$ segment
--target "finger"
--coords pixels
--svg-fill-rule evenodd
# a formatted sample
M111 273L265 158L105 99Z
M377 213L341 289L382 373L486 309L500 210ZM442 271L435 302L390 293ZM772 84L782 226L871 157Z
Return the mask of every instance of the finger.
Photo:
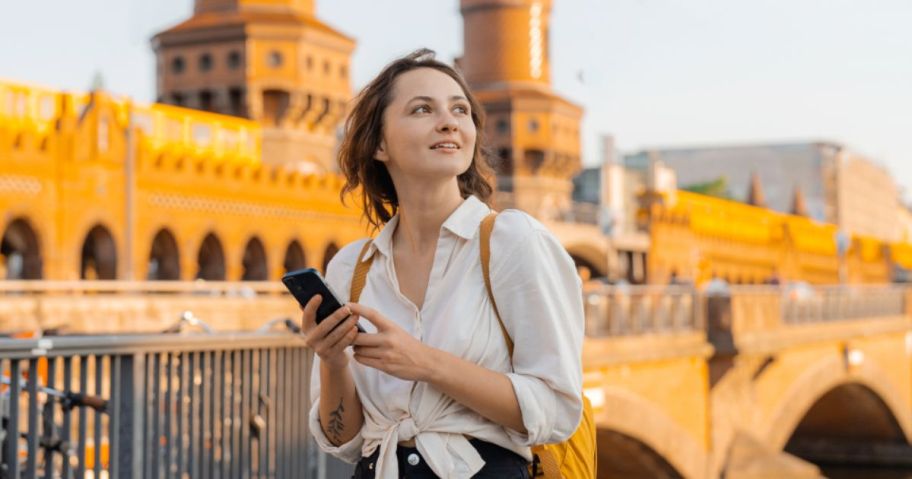
M337 328L327 335L318 340L314 341L313 349L315 353L321 357L325 357L333 355L339 347L340 343L345 343L341 348L346 347L355 338L346 339L351 333L352 328L357 332L354 322L345 321ZM349 320L353 319L354 317L349 318Z
M318 324L314 331L317 334L321 336L326 336L339 324L347 318L352 315L352 311L348 307L344 306L335 311Z
M337 328L335 326L345 319L352 319L352 325L357 321L357 315L345 316L336 313L342 312L345 308L344 307L337 311L311 329L305 332L305 345L312 348L319 353L320 348L326 348L337 340L336 336L327 344L327 340L332 334L346 331L348 329L341 326Z
M381 333L366 333L364 334L360 334L355 340L354 344L358 346L379 346L385 344L385 339Z
M318 294L312 297L305 305L302 309L302 327L306 332L316 326L315 318L317 309L322 301L322 296Z
M326 345L333 346L348 334L352 328L353 329L357 330L355 326L357 319L357 315L351 315L325 337L324 341Z
M384 331L394 326L394 324L377 311L369 307L356 303L348 303L347 305L354 313L358 314L366 319L376 327L378 331Z
M353 348L353 352L358 355L362 357L370 358L379 360L383 358L383 349L381 348L360 346L355 345Z
M349 346L357 335L358 333L357 328L351 325L350 329L347 329L343 335L327 350L328 354L337 354Z

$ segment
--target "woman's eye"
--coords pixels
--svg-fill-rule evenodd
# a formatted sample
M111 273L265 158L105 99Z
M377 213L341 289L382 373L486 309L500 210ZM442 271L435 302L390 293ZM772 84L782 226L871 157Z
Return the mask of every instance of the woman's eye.
M463 105L458 105L454 107L454 111L455 111L462 114L468 114L468 107L467 107Z
M430 108L426 105L421 105L413 109L413 113L426 113L430 112Z

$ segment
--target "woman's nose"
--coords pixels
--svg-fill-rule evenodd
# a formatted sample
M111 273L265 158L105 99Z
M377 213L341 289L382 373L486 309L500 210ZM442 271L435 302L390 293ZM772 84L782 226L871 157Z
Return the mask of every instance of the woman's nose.
M447 115L443 118L442 118L439 126L439 130L445 132L453 132L457 131L458 127L458 123L452 115Z

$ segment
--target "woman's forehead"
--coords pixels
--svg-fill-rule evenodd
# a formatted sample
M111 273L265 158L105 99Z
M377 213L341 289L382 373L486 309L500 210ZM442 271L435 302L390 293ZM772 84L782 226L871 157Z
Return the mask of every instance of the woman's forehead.
M445 101L454 96L465 96L465 93L457 81L445 73L432 68L420 68L400 74L396 79L393 88L393 102L408 101L417 96L424 96Z

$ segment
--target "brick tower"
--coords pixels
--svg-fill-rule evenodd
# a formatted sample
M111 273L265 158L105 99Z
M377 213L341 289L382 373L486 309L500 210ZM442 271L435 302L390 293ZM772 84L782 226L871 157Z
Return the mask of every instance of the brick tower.
M549 50L548 46L551 0L461 0L461 10L464 20L464 55L457 63L488 114L486 134L489 146L495 149L502 162L498 169L498 188L501 193L500 207L512 206L525 210L542 219L554 219L571 207L572 179L581 167L579 131L583 108L555 94L551 86Z
M336 129L344 114L346 103L351 98L350 56L356 42L316 19L314 0L196 0L192 18L154 36L152 42L157 58L157 93L159 102L250 118L263 124L263 158L265 162L285 164L304 171L325 171L334 169L333 153L336 141Z

